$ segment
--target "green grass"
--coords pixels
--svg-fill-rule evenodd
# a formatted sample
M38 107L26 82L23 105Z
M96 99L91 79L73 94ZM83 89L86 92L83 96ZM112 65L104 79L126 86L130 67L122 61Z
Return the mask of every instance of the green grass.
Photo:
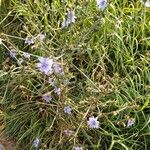
M126 0L118 0L110 1L107 9L102 12L96 6L95 0L91 0L87 1L83 0L60 3L60 0L55 0L52 4L47 0L37 0L37 4L30 0L24 3L17 0L10 0L9 4L2 0L0 8L0 28L0 37L2 41L0 48L1 53L0 58L0 109L4 115L2 115L3 121L5 125L5 134L16 139L16 144L19 144L21 148L26 150L33 149L33 141L37 136L40 140L39 149L68 150L73 149L74 146L79 146L89 150L149 150L150 144L150 37L150 9L143 6L140 1L130 2ZM53 93L53 88L48 82L48 77L39 72L36 66L38 56L54 57L62 65L66 76L51 75L51 77L57 82L57 86L61 87L62 93L59 97ZM66 28L61 29L61 23L65 16L65 12L68 8L75 9L75 14L77 18L75 23ZM41 32L46 33L46 39L42 42L37 40L34 46L26 46L24 42L25 36L36 36ZM97 116L100 123L100 129L90 129L87 124L87 119L92 116ZM53 98L51 103L45 103L42 99L42 95L47 92L51 92ZM9 48L14 48L17 53L17 60L9 57ZM27 61L22 57L22 52L27 52L31 53L31 59ZM71 115L66 115L63 110L68 105L73 109ZM72 136L68 137L64 134L64 129L69 129L73 131ZM128 128L127 123L130 118L135 118L135 124ZM38 110L41 108L45 110L42 113ZM67 85L63 81L70 81Z

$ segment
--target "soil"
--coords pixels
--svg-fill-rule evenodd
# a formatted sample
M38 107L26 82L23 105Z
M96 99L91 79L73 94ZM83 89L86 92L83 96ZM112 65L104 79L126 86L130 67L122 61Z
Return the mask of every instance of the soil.
M2 124L0 127L0 150L16 150L15 145L15 141L11 139L8 137L4 136L4 134L2 134L2 131L4 127Z

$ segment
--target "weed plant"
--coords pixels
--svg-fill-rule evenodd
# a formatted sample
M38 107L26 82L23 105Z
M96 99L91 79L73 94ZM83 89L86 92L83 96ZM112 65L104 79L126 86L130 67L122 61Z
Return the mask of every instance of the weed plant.
M146 2L138 0L133 1L123 0L111 0L107 2L106 7L101 8L95 0L52 0L0 0L0 7L0 74L0 114L1 120L5 126L4 133L16 140L16 145L20 145L21 150L39 149L60 150L127 150L150 150L150 8L145 6Z

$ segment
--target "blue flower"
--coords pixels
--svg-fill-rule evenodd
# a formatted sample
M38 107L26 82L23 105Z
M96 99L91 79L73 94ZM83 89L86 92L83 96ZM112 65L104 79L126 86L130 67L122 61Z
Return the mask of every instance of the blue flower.
M68 27L69 24L74 23L76 18L78 18L74 15L74 13L75 15L74 10L69 10L67 13L67 17L65 19L62 23L62 28L67 27Z
M83 150L83 147L82 147L76 146L78 147L74 147L74 150Z
M38 37L40 41L43 41L45 38L45 34L40 33L39 35L38 33Z
M55 87L54 92L55 93L58 95L62 94L61 93L61 89L57 87Z
M68 114L71 114L72 109L68 106L65 106L64 108L64 112Z
M53 66L54 72L58 74L63 75L64 73L62 68L60 64L56 63L54 63Z
M64 129L64 134L67 136L71 136L73 133L73 131L68 129L66 129L65 131Z
M34 39L32 38L26 37L25 40L25 44L29 45L34 44Z
M39 59L40 62L37 64L37 66L41 72L46 73L44 74L49 75L53 73L53 67L52 69L53 63L53 59L51 59L42 57L40 58Z
M29 59L30 59L30 56L32 56L28 53L24 52L23 54L24 58Z
M92 117L91 116L87 122L88 126L91 128L99 128L99 121L97 121L98 118L93 116Z
M33 142L34 149L35 148L37 148L38 147L40 142L39 138L36 138Z
M99 9L104 10L108 5L108 4L107 0L96 0L97 6Z
M128 118L127 127L130 127L135 124L135 119L134 118L130 118L129 120Z
M10 57L15 58L16 56L16 52L13 48L11 51L10 49Z
M42 96L44 100L48 103L50 102L52 98L49 94L46 94Z

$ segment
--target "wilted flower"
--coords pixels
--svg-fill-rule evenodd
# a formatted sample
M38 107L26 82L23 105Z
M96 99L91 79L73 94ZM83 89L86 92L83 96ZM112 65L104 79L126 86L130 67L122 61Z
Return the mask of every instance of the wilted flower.
M38 37L40 41L43 41L45 38L45 34L40 33L39 35L38 33Z
M150 7L150 1L146 1L148 2L145 2L145 5L144 3L145 7Z
M60 64L56 63L54 63L53 66L54 72L58 74L62 74L60 75L64 74L63 70Z
M10 49L10 57L15 58L16 56L16 52L13 48L11 51Z
M74 131L68 129L64 130L64 134L68 136L70 136L74 133L72 132Z
M50 102L52 98L49 94L46 94L41 97L48 103Z
M37 138L33 141L33 145L36 149L38 147L40 142L39 138Z
M47 75L52 74L53 70L52 68L53 64L53 59L52 59L42 57L38 59L40 60L39 61L41 62L37 63L37 66L41 72L45 73Z
M48 84L49 83L53 86L55 86L55 82L53 78L49 78Z
M55 93L58 95L62 94L61 93L61 89L57 87L55 87L54 92Z
M32 38L26 37L25 40L25 44L29 45L34 44L34 39Z
M76 146L78 147L74 147L74 150L83 150L83 147L82 147Z
M150 7L150 1L146 1L146 2L142 0L140 0L142 4L146 7Z
M99 9L104 10L108 5L108 4L107 0L96 0L97 6Z
M0 46L2 43L2 39L0 37Z
M87 122L87 124L88 124L90 128L99 128L99 121L97 121L98 118L93 116L92 117L91 116Z
M62 23L62 28L67 27L68 27L69 24L74 23L76 18L77 18L75 15L74 10L69 10L67 13L67 17L65 19Z
M39 110L41 112L45 111L44 110L44 109L40 107Z
M72 109L68 106L65 106L64 108L64 112L68 114L71 114Z
M135 119L134 118L130 118L129 120L128 118L127 127L130 127L135 124Z
M24 52L23 54L24 58L29 59L30 59L30 56L32 56L28 53Z

